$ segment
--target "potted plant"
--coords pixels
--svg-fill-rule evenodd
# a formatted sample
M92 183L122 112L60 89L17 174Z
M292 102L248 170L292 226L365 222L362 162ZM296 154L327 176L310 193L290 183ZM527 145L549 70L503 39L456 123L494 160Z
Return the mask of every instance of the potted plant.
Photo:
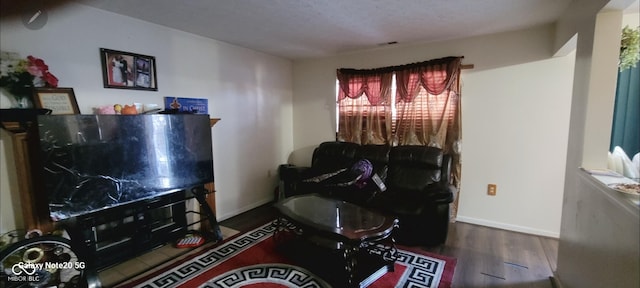
M620 71L636 66L636 64L640 59L640 51L639 40L640 28L633 29L628 26L626 26L622 29L622 33L620 49L620 60L619 65Z

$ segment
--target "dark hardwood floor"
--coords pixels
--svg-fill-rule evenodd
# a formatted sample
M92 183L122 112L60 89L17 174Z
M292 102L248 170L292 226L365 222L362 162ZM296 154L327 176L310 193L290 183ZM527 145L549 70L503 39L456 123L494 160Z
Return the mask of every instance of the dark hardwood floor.
M550 280L556 267L556 260L558 240L549 238L458 222L450 224L448 238L445 244L435 247L420 247L425 250L442 255L456 258L457 262L452 287L467 288L492 287L499 288L549 288L553 287ZM247 231L274 218L277 213L271 204L267 204L220 222L220 224L240 231Z

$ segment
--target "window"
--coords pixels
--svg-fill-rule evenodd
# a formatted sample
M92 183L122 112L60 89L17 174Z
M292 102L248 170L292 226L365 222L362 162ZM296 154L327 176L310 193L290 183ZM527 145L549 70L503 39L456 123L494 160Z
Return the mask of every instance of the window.
M366 144L379 144L404 145L408 144L433 146L445 149L450 144L458 140L460 133L459 108L459 82L460 58L450 57L407 65L368 70L339 69L336 85L337 104L336 123L337 140Z

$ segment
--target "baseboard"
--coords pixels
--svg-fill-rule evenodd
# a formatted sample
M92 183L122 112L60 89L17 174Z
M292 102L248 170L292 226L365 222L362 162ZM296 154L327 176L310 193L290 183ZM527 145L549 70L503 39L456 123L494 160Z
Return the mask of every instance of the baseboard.
M503 223L474 218L470 217L461 216L457 216L456 221L472 224L490 227L499 229L506 230L528 234L553 238L559 238L559 232L555 232L551 231L536 229L522 226Z
M267 198L269 199L264 199L260 201L249 204L242 207L234 211L226 213L222 215L216 215L217 221L219 222L235 216L248 211L250 210L269 203L273 202L273 198Z

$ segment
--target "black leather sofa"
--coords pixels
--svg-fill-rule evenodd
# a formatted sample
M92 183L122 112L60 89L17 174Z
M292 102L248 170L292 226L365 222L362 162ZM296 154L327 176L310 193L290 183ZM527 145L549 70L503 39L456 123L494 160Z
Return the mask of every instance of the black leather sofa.
M279 189L282 197L311 193L317 193L351 202L380 212L398 217L400 224L394 235L399 244L431 246L442 244L446 241L449 221L449 205L453 200L455 189L450 183L451 159L438 148L423 146L408 146L362 145L346 142L323 142L313 151L311 167L302 167L290 165L281 165L279 171L281 183ZM371 162L373 172L380 177L386 187L384 192L372 179L368 179L364 186L340 185L351 182L356 175L349 173L349 169L357 160L366 159ZM320 181L308 181L315 177L328 177Z

